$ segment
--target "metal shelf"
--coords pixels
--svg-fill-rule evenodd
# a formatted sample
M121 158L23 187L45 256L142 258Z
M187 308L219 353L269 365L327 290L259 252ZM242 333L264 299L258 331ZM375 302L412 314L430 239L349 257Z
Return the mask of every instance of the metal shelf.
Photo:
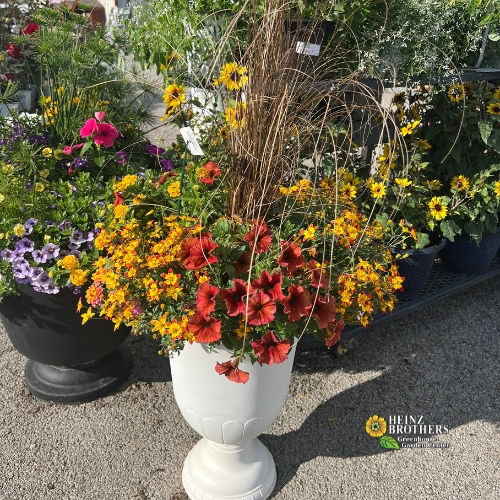
M494 259L490 266L485 272L478 274L458 274L444 269L440 259L436 259L430 275L426 283L418 295L412 298L400 299L391 314L378 314L366 328L360 326L347 326L342 333L341 343L347 343L355 337L383 324L419 310L429 305L500 274L500 251ZM310 349L323 348L325 344L311 335L305 335L299 342L299 349Z

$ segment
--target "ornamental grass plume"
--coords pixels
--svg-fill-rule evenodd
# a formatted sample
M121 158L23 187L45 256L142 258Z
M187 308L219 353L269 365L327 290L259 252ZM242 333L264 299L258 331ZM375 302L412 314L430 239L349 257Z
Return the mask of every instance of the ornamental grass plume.
M253 1L246 2L224 34L212 61L212 97L205 105L187 93L180 80L170 79L165 88L165 121L183 126L177 142L156 153L159 164L170 161L170 169L116 182L110 188L101 231L94 241L101 258L95 261L85 297L88 307L82 318L85 322L99 316L131 327L136 334L151 334L159 342L161 354L172 355L190 341L221 345L231 350L234 358L216 365L215 370L235 382L245 383L249 376L238 368L243 356L262 364L281 363L291 347L304 333L311 333L331 346L338 342L345 324L368 325L376 313L392 311L402 280L384 242L383 226L372 217L362 215L354 202L356 173L362 162L353 145L353 125L348 113L359 106L354 98L364 88L351 79L352 47L344 42L346 27L337 20L337 30L313 44L313 35L319 24L305 22L296 4L279 0L264 2L264 11L259 13ZM370 91L360 105L371 115L381 110ZM319 57L304 55L304 47L321 46ZM241 23L249 27L243 35L239 30ZM299 27L292 30L292 17ZM320 83L329 74L330 81Z

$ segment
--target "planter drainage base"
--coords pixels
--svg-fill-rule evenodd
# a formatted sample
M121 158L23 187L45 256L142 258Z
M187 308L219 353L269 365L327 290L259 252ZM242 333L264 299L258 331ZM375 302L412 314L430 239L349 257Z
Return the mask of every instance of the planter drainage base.
M65 367L49 365L29 360L25 368L25 379L30 392L38 398L49 402L71 404L89 402L107 394L122 384L127 378L131 370L132 362L130 350L126 344L121 344L119 348L103 358L84 365L73 367Z

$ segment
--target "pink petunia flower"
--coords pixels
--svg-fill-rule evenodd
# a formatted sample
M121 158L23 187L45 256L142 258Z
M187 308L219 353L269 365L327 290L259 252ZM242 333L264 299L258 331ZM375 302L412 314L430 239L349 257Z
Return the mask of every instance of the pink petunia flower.
M108 148L114 146L114 141L119 135L117 129L112 125L108 123L99 123L96 125L97 131L93 138L96 145Z
M81 128L80 132L80 136L84 138L92 135L96 133L97 131L97 124L96 119L92 118L90 119L89 119L85 122L84 127Z

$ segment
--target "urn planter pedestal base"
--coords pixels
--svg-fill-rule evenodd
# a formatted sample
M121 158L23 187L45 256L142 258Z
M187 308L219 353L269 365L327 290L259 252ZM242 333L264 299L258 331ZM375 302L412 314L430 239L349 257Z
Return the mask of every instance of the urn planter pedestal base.
M256 438L245 446L218 444L203 438L192 449L185 461L182 474L182 481L187 494L192 500L201 500L209 498L213 500L226 500L230 498L241 500L265 499L269 497L275 487L277 474L275 464L271 454L265 446ZM223 496L214 496L214 491L220 491L221 484L225 485Z
M92 401L107 394L122 384L127 378L130 372L131 364L131 354L129 348L124 343L119 348L101 359L79 366L69 367L49 365L28 359L25 369L25 381L31 393L39 399L56 403L80 403Z

